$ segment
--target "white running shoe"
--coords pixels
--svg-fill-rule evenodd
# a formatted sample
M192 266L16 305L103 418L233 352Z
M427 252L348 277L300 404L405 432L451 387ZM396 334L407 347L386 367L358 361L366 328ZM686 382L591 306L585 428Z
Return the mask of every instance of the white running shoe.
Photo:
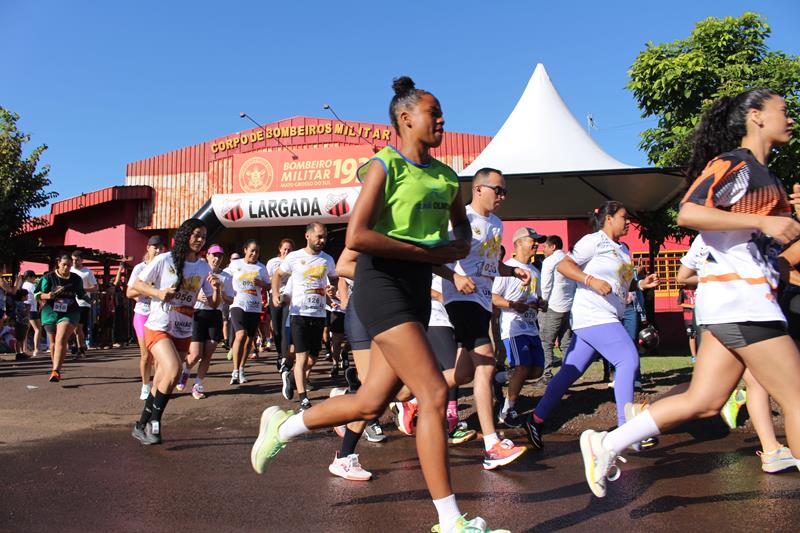
M240 368L238 373L239 375L239 384L244 384L248 381L245 375L244 370L243 368Z
M147 400L147 398L150 394L151 390L151 384L144 384L141 386L140 399L141 400Z
M592 492L598 497L606 497L606 481L614 481L620 477L620 470L615 463L617 459L623 462L627 462L623 457L617 456L615 452L606 448L603 444L603 440L608 432L597 432L593 430L586 430L580 436L580 446L584 462L586 479Z
M240 383L238 370L233 370L231 374L230 386L231 385L238 384Z
M333 474L348 480L357 481L366 481L370 480L372 476L371 472L364 470L360 464L358 454L351 454L346 457L340 458L336 457L333 462L329 465L329 471Z

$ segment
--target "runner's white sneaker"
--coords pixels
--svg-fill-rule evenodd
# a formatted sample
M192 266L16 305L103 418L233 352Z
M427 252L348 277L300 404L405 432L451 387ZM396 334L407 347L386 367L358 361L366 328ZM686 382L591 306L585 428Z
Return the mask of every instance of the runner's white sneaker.
M617 456L615 452L606 448L603 444L603 440L608 432L597 432L593 430L586 430L581 434L580 445L584 463L586 480L596 497L606 497L606 481L614 481L620 477L620 470L615 463L617 459L623 462L627 462L623 457Z
M348 480L359 481L367 481L371 479L372 474L361 467L358 454L351 454L343 458L336 457L329 467L329 471L333 474Z
M244 384L248 381L245 375L244 370L242 367L240 370L239 368L239 384Z

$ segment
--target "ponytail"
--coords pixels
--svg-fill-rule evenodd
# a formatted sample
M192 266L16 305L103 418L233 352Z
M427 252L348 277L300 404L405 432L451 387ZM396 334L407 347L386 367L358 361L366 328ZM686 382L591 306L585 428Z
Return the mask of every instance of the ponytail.
M762 109L766 100L779 94L770 89L759 88L750 90L733 97L724 97L714 102L703 115L694 132L692 143L692 153L687 170L687 175L689 179L693 180L699 176L710 160L722 153L732 150L738 147L746 133L747 114L750 109Z
M603 228L605 222L606 216L612 216L625 206L620 202L611 200L606 202L601 206L595 209L590 216L589 220L590 224L590 231L593 233L599 231Z

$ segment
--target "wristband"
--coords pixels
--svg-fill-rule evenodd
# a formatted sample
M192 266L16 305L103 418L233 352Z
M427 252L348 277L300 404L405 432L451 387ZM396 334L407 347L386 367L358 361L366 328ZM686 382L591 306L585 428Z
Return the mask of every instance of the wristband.
M584 280L584 285L589 286L591 280L594 279L592 275L588 274L587 274Z

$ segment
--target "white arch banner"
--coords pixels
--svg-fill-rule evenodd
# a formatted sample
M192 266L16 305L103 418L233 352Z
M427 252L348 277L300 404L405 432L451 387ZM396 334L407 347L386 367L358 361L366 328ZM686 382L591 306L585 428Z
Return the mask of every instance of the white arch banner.
M213 195L211 199L212 209L223 227L230 228L301 225L316 221L324 223L343 223L347 221L360 191L361 186L348 187L253 193L221 194Z

